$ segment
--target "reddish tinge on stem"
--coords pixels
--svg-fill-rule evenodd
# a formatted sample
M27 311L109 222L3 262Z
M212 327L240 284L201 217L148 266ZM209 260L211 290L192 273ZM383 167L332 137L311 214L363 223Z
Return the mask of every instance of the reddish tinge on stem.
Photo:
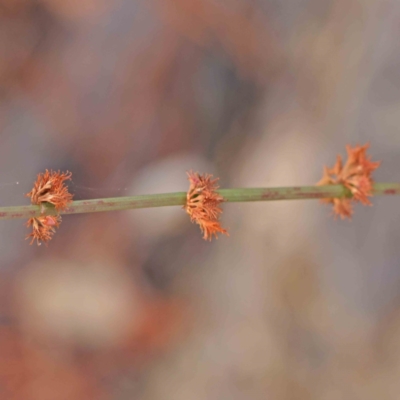
M366 154L369 145L368 143L363 146L357 146L353 148L350 145L346 146L348 159L343 166L342 157L338 155L335 165L331 168L324 167L324 173L322 178L316 185L326 185L343 184L350 192L352 197L326 199L320 200L324 203L332 203L335 216L340 216L340 219L351 218L353 211L352 202L359 202L365 205L372 205L369 199L372 195L373 180L372 179L372 172L379 167L380 162L372 162L370 156Z
M223 210L218 206L224 201L223 197L216 192L219 186L217 184L218 178L213 179L212 175L206 174L201 175L191 171L187 173L190 186L187 195L187 199L184 208L189 215L192 222L196 223L199 225L205 240L211 240L213 235L217 238L217 233L222 233L229 236L227 231L220 226L219 217Z

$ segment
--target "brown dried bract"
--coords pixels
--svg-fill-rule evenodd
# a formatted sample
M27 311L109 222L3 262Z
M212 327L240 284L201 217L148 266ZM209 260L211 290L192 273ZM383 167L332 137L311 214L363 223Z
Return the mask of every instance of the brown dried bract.
M66 209L69 203L71 203L73 195L68 192L68 189L64 182L71 179L72 174L68 171L64 173L46 170L44 174L39 174L32 190L25 196L30 197L32 205L43 205L43 203L48 203L53 204L57 211L61 211Z
M41 216L29 219L27 223L28 227L32 226L32 233L28 235L26 239L32 238L30 245L36 240L38 245L41 245L41 241L47 244L48 241L50 241L55 232L55 229L58 228L61 222L61 216L50 216Z
M219 217L223 210L218 206L224 201L223 197L216 192L219 186L217 184L218 178L213 179L212 175L206 174L201 175L191 171L187 173L190 186L187 196L186 204L184 208L189 215L191 220L199 225L205 240L211 240L213 235L217 238L217 233L222 233L229 236L227 231L220 226Z
M332 203L334 213L342 219L351 218L353 212L352 201L359 202L365 205L372 205L368 197L372 196L373 181L372 178L372 172L379 167L380 162L372 162L370 156L366 154L369 145L368 143L363 146L357 146L353 148L348 145L346 147L348 158L344 166L340 155L337 156L337 160L333 168L324 167L324 173L322 178L316 185L327 185L342 184L352 193L352 198L341 198L323 199L322 202L327 203Z

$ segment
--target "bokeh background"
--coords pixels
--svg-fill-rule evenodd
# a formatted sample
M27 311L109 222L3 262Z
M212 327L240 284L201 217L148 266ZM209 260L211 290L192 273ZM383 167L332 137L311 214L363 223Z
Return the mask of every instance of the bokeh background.
M23 220L0 221L0 396L1 400L160 399L188 400L295 399L398 399L400 390L400 209L397 197L373 198L374 207L356 207L353 221L334 221L328 208L313 200L225 205L222 221L231 236L206 243L180 207L68 216L48 247L29 245ZM23 205L37 174L47 169L73 171L71 191L80 199L187 190L186 171L190 169L219 175L222 187L257 187L313 184L320 179L323 165L333 165L337 153L344 155L346 145L370 143L370 154L383 163L375 175L377 181L399 182L400 114L400 1L394 0L0 0L0 206Z

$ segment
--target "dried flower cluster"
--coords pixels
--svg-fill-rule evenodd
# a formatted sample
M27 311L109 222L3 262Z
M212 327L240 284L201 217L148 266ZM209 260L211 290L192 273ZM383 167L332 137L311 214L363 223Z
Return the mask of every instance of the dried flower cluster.
M52 204L57 211L64 211L72 201L73 195L69 193L67 186L65 185L65 181L71 179L72 174L68 171L64 173L46 170L44 174L39 174L32 190L25 196L30 197L32 204L40 206L42 214L45 210L45 204ZM27 223L28 227L32 226L32 233L26 238L32 238L31 245L36 238L38 246L42 242L47 243L52 237L61 222L61 216L42 215L38 217L30 218Z
M218 179L213 179L212 175L206 174L201 175L191 171L187 173L190 186L187 195L187 199L184 208L189 215L191 220L199 225L205 240L211 240L213 235L217 238L218 233L228 234L226 230L222 228L219 222L219 217L223 210L218 206L224 201L223 197L216 192L219 186L217 184Z
M350 192L352 197L326 199L320 200L325 203L332 203L334 213L342 219L351 218L353 211L352 202L360 202L365 205L372 205L368 197L372 196L372 187L373 183L372 176L372 172L379 167L380 162L372 162L369 155L365 154L370 144L366 144L363 146L357 146L353 148L348 145L346 147L348 158L344 166L340 155L337 156L337 160L333 168L324 167L324 173L322 178L316 185L324 185L343 184Z
M39 174L32 190L25 196L30 197L32 204L38 205L42 205L45 203L53 204L57 211L63 211L71 201L73 196L68 191L68 189L64 182L71 179L72 174L69 172L63 173L45 170L47 171L43 174Z
M346 146L347 154L347 161L343 163L341 155L337 156L336 164L331 168L324 167L323 177L316 185L341 185L346 189L341 196L339 190L331 193L340 197L323 199L322 202L332 204L334 214L342 219L351 218L353 211L353 202L359 202L365 205L371 205L369 198L373 193L373 185L372 174L379 166L381 162L373 162L367 152L369 144L362 146ZM39 206L41 215L28 220L27 226L32 228L32 232L27 236L31 239L31 245L36 239L38 246L42 242L46 243L51 240L61 222L60 212L66 210L72 201L72 196L64 182L71 179L72 174L68 171L64 173L46 170L45 173L39 174L33 188L26 196L30 197L32 204ZM210 241L220 233L229 236L227 230L222 227L219 220L222 210L220 206L222 202L226 201L218 191L218 179L209 174L201 174L191 171L187 173L190 185L187 193L184 207L192 222L199 225L204 239ZM284 198L288 188L274 188L277 190L260 189L253 191L252 197L243 197L245 201ZM397 184L386 184L390 189L383 190L376 187L377 193L396 194L400 192ZM311 198L310 193L306 191L302 192L302 188L293 188L300 194L306 194L294 198ZM235 201L240 201L240 197L231 198ZM274 194L267 198L266 193ZM124 203L122 209L126 208ZM322 193L318 192L318 196Z
M61 216L41 216L37 217L28 219L27 225L28 227L32 226L32 233L26 238L32 237L31 245L36 238L38 245L42 242L47 243L52 237L55 232L55 229L58 228L61 222Z

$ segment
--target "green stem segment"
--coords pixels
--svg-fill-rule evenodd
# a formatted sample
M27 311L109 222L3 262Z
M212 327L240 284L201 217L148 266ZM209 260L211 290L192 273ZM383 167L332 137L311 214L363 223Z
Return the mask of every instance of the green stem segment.
M230 189L222 189L218 191L224 198L226 202L242 202L284 200L316 199L342 197L349 196L349 191L341 185L329 185L323 186L284 187L278 188L252 188ZM67 210L60 212L60 214L71 214L112 211L145 208L168 206L184 206L186 199L186 192L178 192L164 194L144 195L125 197L73 201ZM39 206L32 205L30 206L0 207L0 219L26 219L39 216L44 214L49 215L56 215L57 211L52 206L48 206L43 214ZM400 184L396 183L376 183L373 188L373 195L396 195L400 194Z

